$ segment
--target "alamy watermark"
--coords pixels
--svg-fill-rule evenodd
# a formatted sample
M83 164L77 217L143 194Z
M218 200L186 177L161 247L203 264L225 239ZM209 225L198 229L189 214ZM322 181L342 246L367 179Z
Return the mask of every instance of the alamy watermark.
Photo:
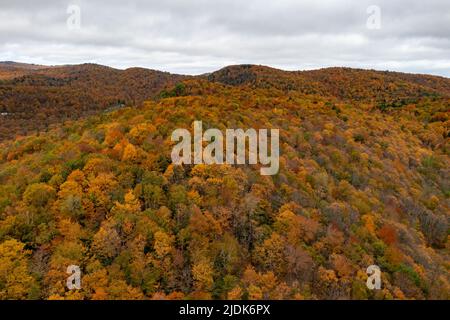
M68 265L66 272L71 275L67 278L66 284L68 289L70 290L81 289L81 271L79 266L75 265L70 265L69 267Z
M366 285L368 289L372 290L377 289L381 289L381 269L376 265L371 265L367 268L366 272L369 276L366 282Z
M193 150L191 133L186 129L178 129L174 130L171 137L172 141L179 143L174 146L171 154L172 162L177 165L186 164L236 164L240 165L247 164L260 164L264 166L260 170L261 175L274 175L278 173L279 167L279 129L270 129L270 155L268 150L269 138L269 129L248 129L245 131L242 129L226 129L225 134L225 146L224 143L224 134L218 129L213 128L207 129L203 134L202 121L194 121L193 125L194 127ZM204 149L203 142L210 142ZM246 152L247 140L248 142L248 157ZM225 148L225 158L224 155L224 146Z
M381 9L379 6L375 5L371 5L366 9L366 13L370 16L367 19L366 23L366 27L371 30L376 30L381 29Z
M67 28L72 31L73 30L77 30L81 29L81 10L80 6L72 4L68 6L66 12L69 16L66 21Z

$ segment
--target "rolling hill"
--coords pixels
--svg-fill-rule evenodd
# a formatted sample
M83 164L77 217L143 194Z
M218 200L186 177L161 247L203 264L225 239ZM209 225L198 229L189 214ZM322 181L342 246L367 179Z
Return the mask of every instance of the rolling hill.
M156 98L165 89L185 79L196 78L228 85L267 89L277 89L285 92L294 91L304 94L313 94L337 99L341 101L356 101L366 103L374 103L383 108L399 106L417 102L421 97L450 97L450 80L445 78L425 75L416 75L344 68L332 68L310 71L289 72L262 66L246 65L230 66L207 75L191 77L140 68L132 68L123 70L92 64L50 67L11 62L0 62L0 141L20 135L44 131L51 125L126 106L140 105L143 101Z
M39 131L45 131L50 125L87 116L104 111L122 107L126 105L139 105L144 101L151 98L168 85L171 85L187 77L157 71L139 68L132 68L125 70L120 70L93 64L88 64L72 66L49 67L9 63L0 65L0 114L0 140Z

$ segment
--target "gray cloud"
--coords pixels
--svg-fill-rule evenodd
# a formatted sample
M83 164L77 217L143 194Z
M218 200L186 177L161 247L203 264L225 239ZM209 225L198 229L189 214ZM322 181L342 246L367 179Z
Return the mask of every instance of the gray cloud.
M401 0L397 1L379 0L310 0L306 1L290 0L184 0L146 1L92 0L50 1L0 0L0 60L11 60L47 64L65 64L94 62L121 68L140 66L180 73L196 74L212 71L229 64L244 63L264 64L290 70L310 69L331 66L344 66L436 74L450 77L450 2L446 0ZM66 11L69 4L79 5L81 12L81 29L71 31L65 22L69 16ZM369 16L366 10L371 5L377 5L381 10L381 28L373 30L366 28L366 22Z

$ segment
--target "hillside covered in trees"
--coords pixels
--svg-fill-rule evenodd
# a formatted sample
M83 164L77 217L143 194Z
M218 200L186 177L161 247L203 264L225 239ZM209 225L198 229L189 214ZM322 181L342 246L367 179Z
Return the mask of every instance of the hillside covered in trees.
M186 77L136 69L120 71L104 67L87 65L37 70L1 81L1 112L29 114L28 123L54 115L54 126L46 131L0 142L0 299L423 299L450 299L449 220L450 175L449 141L450 79L437 77L337 68L300 72L287 72L260 66L232 66L207 75ZM277 175L261 177L258 165L190 165L176 166L171 163L171 132L178 128L192 129L192 122L201 119L205 128L275 128L280 129L280 169ZM366 267L378 264L382 272L382 290L369 290L366 286ZM77 264L82 270L82 289L68 291L66 267ZM56 124L62 120L74 119L72 110L92 110L96 112L88 118ZM20 122L0 120L4 140ZM108 112L100 112L120 100L131 106Z
M69 120L73 120L106 111L112 110L126 106L140 105L144 101L153 97L167 86L173 85L186 76L174 75L168 73L140 68L132 68L125 70L119 70L94 64L54 67L49 67L12 63L0 63L0 141L20 135L46 131L51 125Z
M304 94L312 94L334 98L341 101L372 102L383 108L399 106L417 102L421 97L450 97L450 81L443 77L362 70L345 68L332 68L310 71L289 72L262 66L245 65L229 66L211 74L193 77L173 74L141 68L132 68L121 70L94 64L59 66L50 67L38 65L9 62L0 62L0 141L30 134L44 132L53 125L128 106L139 106L146 100L158 98L163 91L162 97L175 93L169 90L182 80L193 78L230 85L245 86L251 88L275 88L285 92L294 91Z

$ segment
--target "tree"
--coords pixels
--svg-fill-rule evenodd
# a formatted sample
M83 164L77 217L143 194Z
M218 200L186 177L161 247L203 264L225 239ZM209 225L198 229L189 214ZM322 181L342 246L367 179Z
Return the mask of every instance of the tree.
M138 214L141 210L141 205L139 201L134 194L132 190L128 190L124 198L124 204L119 203L121 202L116 202L114 208L112 209L112 213L114 213L126 215L133 215Z
M386 224L378 231L378 235L387 245L396 244L397 240L397 236L396 231L392 226Z
M121 192L117 181L114 175L110 174L105 174L101 173L96 177L92 178L89 182L88 196L92 202L92 206L87 210L87 214L93 223L98 223L102 221L106 215L113 205L113 201L118 199Z
M136 147L132 144L128 143L125 148L124 151L122 159L124 161L128 161L133 162L138 160L138 151Z
M192 274L195 281L195 286L197 290L202 291L207 291L207 292L211 290L214 282L213 276L214 272L212 266L210 262L206 260L203 260L193 265L192 270Z
M23 200L29 205L33 206L37 208L44 208L50 201L55 199L56 193L54 189L48 185L44 183L38 183L36 184L32 184L28 186L24 193Z
M95 235L93 239L92 248L93 252L97 254L97 256L107 263L111 262L114 257L118 254L121 248L122 243L120 238L115 228L110 227L104 224Z
M31 251L24 249L25 245L19 241L12 239L14 240L7 240L0 244L0 300L9 299L18 299L37 298L34 295L37 288L37 281L32 277L28 266L29 262L29 256Z
M173 247L174 237L162 231L157 231L154 235L154 249L156 253L157 257L162 258L169 254L171 251Z
M257 263L265 268L265 270L271 270L279 274L284 273L286 267L285 246L285 240L278 234L274 232L273 234L260 245L255 248L254 254L254 258Z

